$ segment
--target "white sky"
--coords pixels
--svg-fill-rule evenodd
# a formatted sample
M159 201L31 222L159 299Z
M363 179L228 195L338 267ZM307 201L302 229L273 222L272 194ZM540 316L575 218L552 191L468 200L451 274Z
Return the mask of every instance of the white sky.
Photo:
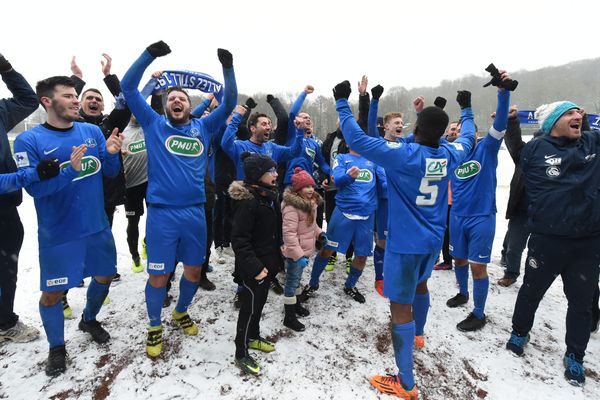
M238 1L134 1L120 0L86 1L58 0L48 1L13 0L1 2L0 51L34 86L36 81L52 75L70 75L70 58L75 54L88 84L107 92L101 80L100 58L103 51L113 56L113 72L121 77L147 45L162 39L171 46L172 53L154 62L147 73L161 69L188 69L207 73L222 81L222 74L215 50L220 46L233 52L239 92L249 94L260 91L267 93L298 92L307 84L315 85L316 94L330 95L333 86L344 78L356 83L362 74L369 75L370 87L380 82L386 89L395 86L434 86L444 79L453 79L468 74L484 75L483 69L490 62L510 71L532 69L600 56L600 47L595 47L598 29L593 20L600 10L600 1L583 0L572 4L565 1L513 0L496 1L478 0L434 0L430 1L366 0ZM9 95L4 85L0 85L0 96Z

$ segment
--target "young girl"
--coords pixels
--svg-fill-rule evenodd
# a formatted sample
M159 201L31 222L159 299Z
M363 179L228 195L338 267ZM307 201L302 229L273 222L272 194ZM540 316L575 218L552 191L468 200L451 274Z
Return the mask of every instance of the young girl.
M296 314L300 316L309 316L309 311L301 305L297 298L301 291L300 281L303 270L309 263L309 257L315 252L316 242L324 242L325 236L316 223L317 208L323 201L321 197L314 189L314 179L305 171L297 166L291 179L291 186L285 189L281 206L283 222L282 230L284 244L282 248L283 255L286 259L286 279L284 291L284 300L285 312L284 325L298 332L305 330L305 326L297 319Z

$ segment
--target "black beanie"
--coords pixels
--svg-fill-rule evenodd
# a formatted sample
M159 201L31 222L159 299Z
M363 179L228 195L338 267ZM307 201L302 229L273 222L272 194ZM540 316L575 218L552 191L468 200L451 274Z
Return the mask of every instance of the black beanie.
M244 165L243 167L245 175L244 182L250 184L259 184L260 178L272 168L276 168L276 163L268 156L256 153L245 152L240 155Z
M416 124L416 129L418 129L418 134L428 138L440 138L444 133L449 122L449 118L446 112L437 106L430 106L425 108L419 113Z

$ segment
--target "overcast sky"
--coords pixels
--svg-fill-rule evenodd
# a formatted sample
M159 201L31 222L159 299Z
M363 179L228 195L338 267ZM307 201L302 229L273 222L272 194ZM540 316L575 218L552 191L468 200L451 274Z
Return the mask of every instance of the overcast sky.
M483 69L491 62L508 71L532 69L600 56L600 47L595 47L599 29L594 21L600 10L600 0L583 0L578 2L525 0L483 1L470 0L398 1L363 0L243 1L155 1L100 0L95 2L63 0L44 1L13 0L1 2L2 15L0 51L30 83L52 75L70 75L70 59L75 54L88 84L107 92L102 82L100 59L104 51L113 57L113 72L121 77L146 46L161 39L171 45L172 53L154 62L147 72L162 69L188 69L207 73L222 81L222 75L216 52L218 46L233 52L238 88L241 93L301 91L305 84L314 84L317 94L330 95L332 86L347 78L355 85L362 74L369 75L370 86L380 83L387 88L394 86L434 86L444 79L453 79L468 74L484 74ZM0 95L7 96L6 88L1 84Z

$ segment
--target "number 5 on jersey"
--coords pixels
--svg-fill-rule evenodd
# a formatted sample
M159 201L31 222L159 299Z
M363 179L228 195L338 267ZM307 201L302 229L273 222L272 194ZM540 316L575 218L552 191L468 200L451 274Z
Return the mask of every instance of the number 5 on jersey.
M435 205L439 191L437 183L441 181L443 177L447 176L447 158L440 159L426 158L425 169L425 174L420 183L419 192L423 194L416 197L416 205L421 206L430 206Z

